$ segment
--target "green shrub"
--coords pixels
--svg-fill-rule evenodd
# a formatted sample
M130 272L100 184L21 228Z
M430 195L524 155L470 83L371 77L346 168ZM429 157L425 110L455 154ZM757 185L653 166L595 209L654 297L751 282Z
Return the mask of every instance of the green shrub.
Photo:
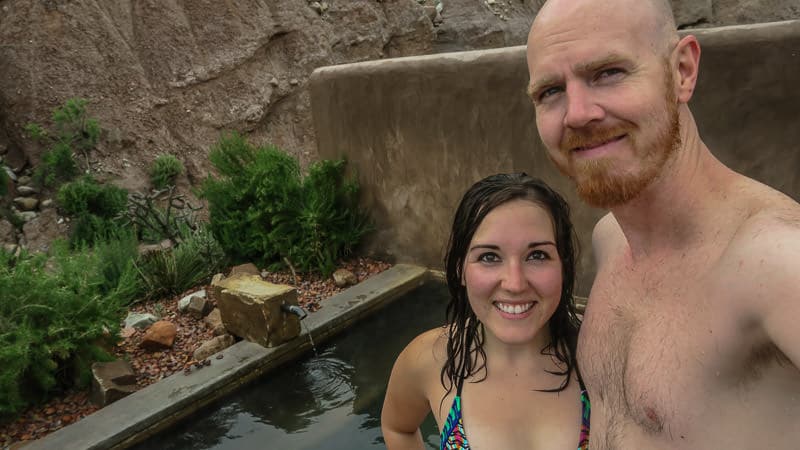
M120 228L112 230L103 238L96 241L93 250L98 259L98 268L101 276L98 288L101 294L115 297L123 304L130 304L143 294L144 288L135 265L135 260L138 256L138 241L134 232L129 228Z
M87 100L79 98L71 98L66 101L63 107L55 109L52 115L52 119L56 132L56 139L60 142L65 142L81 151L86 155L89 151L95 147L99 139L101 129L96 119L88 117L86 109Z
M358 184L353 180L345 180L345 160L316 162L310 166L308 175L303 179L301 201L297 203L297 208L288 215L277 215L273 221L274 228L271 233L279 246L279 253L286 256L294 266L304 270L316 269L327 275L334 271L336 260L351 253L353 248L370 228L367 216L358 210Z
M80 172L74 156L75 151L80 152L86 161L86 171L90 169L89 162L89 152L96 146L100 136L101 129L96 119L88 117L86 109L87 100L79 98L73 98L67 100L63 106L55 109L52 114L53 130L50 134L40 124L30 123L25 126L25 130L32 139L45 142L50 149L44 153L41 166L36 169L34 179L40 184L51 187L72 179Z
M72 216L88 213L102 217L112 217L125 209L127 202L127 191L110 184L100 184L90 176L85 176L66 184L58 190L57 197L58 204L64 212Z
M96 241L107 237L121 227L122 221L117 218L124 211L127 204L127 191L109 184L100 184L91 177L87 175L61 186L57 193L56 200L60 208L68 215L74 218L70 240L73 246L85 245L91 245Z
M170 185L174 185L175 180L179 175L183 173L184 168L182 163L173 155L169 154L160 154L154 161L150 171L151 180L153 185L156 189L163 189Z
M69 144L61 142L54 144L53 148L44 154L41 162L34 172L34 179L38 184L49 187L54 187L75 178L80 172Z
M0 318L0 376L0 419L10 419L27 405L42 401L52 394L75 384L85 386L89 379L92 361L111 359L102 349L100 342L114 340L118 333L123 312L117 288L110 286L103 295L98 287L107 282L99 267L101 261L96 254L88 251L70 252L64 245L58 244L53 246L54 256L50 262L44 254L33 256L25 254L14 260L5 252L0 252Z
M199 227L196 231L185 226L181 227L182 236L178 245L174 248L150 252L137 260L136 265L142 285L144 298L158 298L181 293L206 281L223 267L225 260L224 252L211 232L205 227Z
M237 262L256 261L270 262L281 261L278 247L270 235L273 216L287 214L294 209L293 203L298 202L301 191L299 166L294 159L274 147L254 148L242 137L234 133L225 136L211 149L209 157L219 174L219 178L207 178L201 188L201 195L208 199L210 228L227 255Z
M357 209L358 187L355 181L345 179L345 161L322 161L310 167L308 176L302 179L298 163L288 155L274 147L255 148L237 134L224 135L210 153L210 159L219 174L219 178L207 178L200 192L208 201L211 229L228 255L236 261L261 261L274 267L283 265L287 260L297 269L303 271L317 270L327 275L333 270L335 261L349 252L369 229L369 223L365 215Z

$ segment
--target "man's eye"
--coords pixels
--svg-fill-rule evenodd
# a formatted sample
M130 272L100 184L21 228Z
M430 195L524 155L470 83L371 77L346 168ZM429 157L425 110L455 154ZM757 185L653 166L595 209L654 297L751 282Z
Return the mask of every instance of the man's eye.
M480 255L479 255L477 259L478 261L486 263L492 263L499 262L500 260L499 256L497 254L493 253L484 253Z
M608 68L602 70L597 74L596 78L599 79L607 78L615 76L624 73L623 69L617 68Z
M537 98L540 102L558 93L562 90L560 87L550 87L540 91L540 92Z

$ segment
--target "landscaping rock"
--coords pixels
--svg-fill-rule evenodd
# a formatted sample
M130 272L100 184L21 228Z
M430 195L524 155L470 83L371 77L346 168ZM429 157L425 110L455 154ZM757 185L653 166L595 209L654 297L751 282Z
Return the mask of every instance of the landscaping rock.
M193 354L193 359L197 361L201 361L231 346L235 343L234 337L229 334L222 334L224 335L217 336L203 343Z
M255 275L260 277L261 273L257 267L252 263L246 263L239 265L235 266L231 269L229 277L233 277L241 275Z
M151 253L170 249L173 247L173 243L170 239L166 239L157 244L140 244L138 247L138 253L141 257Z
M28 197L39 193L38 189L34 187L23 185L21 185L17 187L17 192L22 196ZM26 177L20 177L20 184L23 184L21 180Z
M140 347L148 351L154 351L172 347L177 333L177 327L172 323L165 320L157 321L147 329L140 345Z
M18 213L18 215L21 219L25 223L29 222L33 220L37 217L37 213L34 211L25 211Z
M207 295L205 289L200 290L195 292L187 295L181 298L178 303L178 309L180 313L186 313L190 302L191 298L195 297L206 298Z
M206 325L210 328L215 336L219 336L227 332L222 321L221 314L218 308L214 308L203 320Z
M355 274L350 271L346 269L337 269L333 274L333 278L335 283L337 287L345 287L357 284L358 280Z
M191 297L187 308L187 312L192 316L198 319L202 319L205 315L209 313L213 305L204 297L196 296L196 295Z
M4 166L3 165L2 170L4 170L12 181L17 182L18 179L16 175L13 170L9 167L8 166Z
M277 285L262 280L260 276L242 275L223 279L212 285L224 327L232 334L267 347L273 347L297 336L300 331L300 324L297 316L285 313L281 309L281 304L298 305L296 288L286 285Z
M155 323L158 319L153 315L148 313L144 314L136 313L129 313L124 322L126 329L127 327L134 328L140 330L146 329Z
M36 210L39 202L38 199L30 197L16 197L13 201L18 208L23 211L31 211Z
M92 384L91 401L97 405L103 407L132 393L138 389L136 385L136 376L128 362L124 360L118 360L113 362L95 363L91 366L92 376Z
M120 331L120 337L123 339L128 339L134 335L135 335L137 331L136 328L128 327L126 327L121 330Z

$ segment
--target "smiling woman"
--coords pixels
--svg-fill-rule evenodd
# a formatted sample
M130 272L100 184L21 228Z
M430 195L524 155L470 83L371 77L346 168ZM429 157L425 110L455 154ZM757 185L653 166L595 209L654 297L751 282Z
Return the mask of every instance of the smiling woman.
M474 184L463 197L454 217L445 265L450 298L447 310L448 325L430 330L416 337L399 356L392 371L382 413L382 429L388 449L421 449L423 444L419 426L430 411L440 428L440 449L490 449L585 448L588 441L589 407L575 363L575 349L579 322L572 297L575 270L574 237L567 204L560 195L538 180L523 174L501 174L488 177Z
M489 213L475 232L465 261L464 280L470 305L477 318L490 332L486 334L486 346L497 345L492 340L497 339L506 344L520 342L536 341L536 347L543 348L551 341L546 325L559 303L562 285L561 262L556 247L552 222L546 210L533 201L519 199L510 201L499 206Z

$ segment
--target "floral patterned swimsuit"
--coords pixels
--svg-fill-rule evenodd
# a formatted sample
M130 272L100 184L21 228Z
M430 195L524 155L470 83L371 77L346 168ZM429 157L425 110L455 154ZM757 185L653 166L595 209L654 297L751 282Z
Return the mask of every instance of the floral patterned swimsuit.
M463 378L459 381L457 392L447 418L441 434L440 445L440 450L469 450L470 448L465 432L462 416L461 397L461 392L463 384ZM578 450L587 450L588 446L590 426L590 412L591 408L589 398L587 392L581 382L581 393L580 397L582 412L582 422Z

